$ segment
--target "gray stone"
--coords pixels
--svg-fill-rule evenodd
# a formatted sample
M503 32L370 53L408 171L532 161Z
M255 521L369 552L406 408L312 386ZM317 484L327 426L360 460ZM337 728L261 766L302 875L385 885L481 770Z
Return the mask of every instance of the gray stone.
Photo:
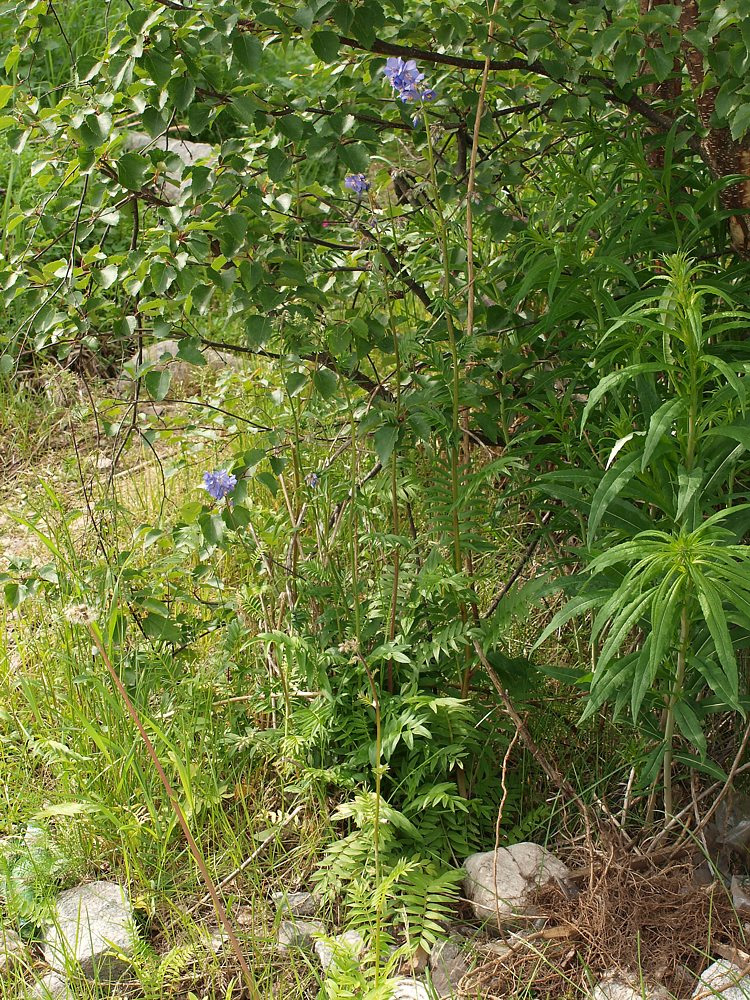
M528 898L534 890L554 879L565 882L569 874L567 867L545 848L533 843L522 843L493 851L475 854L466 859L464 866L467 872L464 882L464 892L471 902L475 915L482 920L489 920L501 927L515 922L518 918L528 914Z
M320 920L284 920L280 923L277 934L277 946L279 951L284 953L290 950L301 949L312 952L316 936L324 935L326 931L324 923Z
M288 914L294 917L303 918L316 917L321 911L323 904L323 897L318 894L307 892L295 892L291 893L277 892L272 897L277 912L283 916Z
M216 152L210 144L196 142L176 137L164 135L156 139L144 133L134 131L127 134L124 145L127 151L138 151L142 149L157 149L176 155L185 167L190 167L201 161L211 165L216 163ZM156 190L164 200L170 202L178 202L182 192L181 185L167 181L162 181ZM182 168L174 175L176 179Z
M22 940L15 930L0 925L0 974L6 971L12 964L21 963L28 957L28 952Z
M56 972L50 972L40 979L33 987L29 995L34 1000L75 1000L75 994L72 988L64 976Z
M643 1000L643 995L641 991L636 989L629 984L617 978L613 978L601 982L596 986L590 996L592 1000Z
M723 1000L748 1000L750 996L750 975L745 974L737 965L723 959L715 962L704 971L693 994L693 1000L699 997L704 997L708 1000L715 995Z
M327 972L331 965L339 959L345 957L358 961L365 952L365 942L360 932L353 929L325 940L317 940L314 947L323 971Z
M471 968L471 962L470 957L465 949L467 943L463 937L453 936L447 940L439 943L432 950L429 961L433 991L441 998L458 996L458 984Z
M503 940L490 940L480 944L478 950L484 955L504 958L511 954L513 949L507 941Z
M589 995L591 1000L668 1000L668 993L661 986L642 986L638 980L630 978L617 971L613 970L604 977Z
M746 916L750 911L750 886L746 880L741 880L734 874L731 879L731 887L732 902L735 909Z
M63 972L72 961L85 977L103 983L116 982L128 972L135 939L131 907L125 891L118 883L99 881L67 890L58 897L53 923L45 933L44 958L54 972Z
M239 370L242 366L242 362L235 354L213 348L207 348L202 351L206 366L197 366L178 358L179 341L175 339L167 339L144 346L141 357L141 363L153 365L153 371L168 368L173 384L179 385L188 383L196 378L202 367L212 371L218 371L228 368ZM133 385L132 372L139 367L138 354L134 354L126 363L124 376L118 381L118 389L123 392Z
M145 147L164 150L176 154L188 167L202 160L210 160L216 156L214 149L210 144L196 142L179 138L161 136L156 140L147 134L134 131L127 134L125 145L128 150L136 151Z
M416 979L404 977L396 980L391 996L393 1000L431 1000L430 994L425 985Z

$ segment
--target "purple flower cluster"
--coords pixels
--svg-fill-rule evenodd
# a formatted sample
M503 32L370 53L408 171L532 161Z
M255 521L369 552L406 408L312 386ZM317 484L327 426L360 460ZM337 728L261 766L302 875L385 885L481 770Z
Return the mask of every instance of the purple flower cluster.
M315 489L319 485L320 479L319 475L315 472L311 472L306 478L306 483L311 489Z
M203 486L212 498L216 501L220 501L226 498L233 490L237 484L237 477L223 469L215 472L205 472L203 476Z
M422 102L435 100L436 92L431 88L423 86L424 74L419 71L415 60L404 60L400 57L389 57L383 71L395 91L403 102L417 101Z
M356 174L350 175L346 177L344 182L345 186L357 194L361 195L368 191L371 185L363 173Z

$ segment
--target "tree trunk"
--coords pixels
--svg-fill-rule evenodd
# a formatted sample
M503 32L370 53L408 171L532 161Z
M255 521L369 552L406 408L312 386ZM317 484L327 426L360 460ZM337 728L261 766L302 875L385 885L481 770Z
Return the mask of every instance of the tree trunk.
M730 129L717 127L715 120L715 103L718 87L705 88L705 75L702 53L685 38L687 32L697 30L699 25L699 13L697 0L682 0L680 22L680 27L683 38L682 49L700 121L706 131L705 137L700 140L704 156L715 177L719 178L734 174L750 175L750 135L739 141L732 140ZM732 214L729 220L730 235L733 248L742 255L750 255L750 215ZM750 177L748 179L724 188L720 196L722 206L726 209L750 209Z

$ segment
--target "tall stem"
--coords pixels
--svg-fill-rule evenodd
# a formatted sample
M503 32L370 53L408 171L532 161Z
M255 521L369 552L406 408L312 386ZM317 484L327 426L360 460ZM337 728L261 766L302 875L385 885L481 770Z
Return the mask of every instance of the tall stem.
M395 364L395 408L396 426L399 426L401 418L401 358L397 327L392 307L390 288L387 275L385 281L387 305L392 336ZM393 579L389 617L388 637L391 642L395 639L400 571L400 544L396 539L393 555ZM393 449L391 460L391 486L392 530L397 540L400 533L400 516L398 502L398 441ZM393 660L389 659L387 666L387 688L389 695L394 693L394 669Z
M450 300L451 277L449 260L447 234L438 185L433 147L428 118L425 111L426 144L430 176L434 195L436 211L436 222L441 250L443 267L443 294L446 305L445 315L452 369L452 410L450 456L451 479L453 555L454 568L458 573L461 569L461 550L460 527L458 508L459 482L459 434L460 428L459 413L459 364L456 333L452 318L447 305Z
M382 747L382 726L380 702L374 677L364 657L358 651L357 656L366 673L371 691L375 714L376 734L375 791L374 829L373 842L376 885L379 889L381 880L380 857L380 840L379 836L382 775L381 759ZM379 983L380 971L380 951L382 912L381 895L379 891L376 896L375 929L375 971L376 987Z
M681 617L679 646L677 662L677 670L668 701L664 731L665 749L663 766L664 772L664 800L665 818L670 819L673 815L673 792L672 779L673 747L675 724L675 706L682 692L685 675L687 651L689 638L689 619L687 602L683 606Z

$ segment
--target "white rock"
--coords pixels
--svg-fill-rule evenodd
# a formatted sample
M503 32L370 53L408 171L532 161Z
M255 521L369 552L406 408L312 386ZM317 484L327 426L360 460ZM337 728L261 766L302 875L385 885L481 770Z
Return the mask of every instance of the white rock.
M129 957L132 953L135 941L131 907L125 890L117 883L98 881L67 890L58 897L53 924L46 930L44 953L45 959L54 972L63 972L69 963L75 961L85 977L104 983L116 982L130 970Z
M323 971L327 972L333 962L344 957L357 960L365 953L365 942L360 932L354 930L350 930L326 940L317 940L314 947Z
M704 971L693 994L693 998L706 996L707 1000L714 995L710 991L716 991L716 996L723 1000L748 1000L750 996L750 975L744 975L739 967L726 960L718 960Z
M206 362L205 366L197 366L178 358L179 341L175 339L167 339L144 346L141 356L141 363L153 365L153 371L168 368L173 383L177 385L187 383L195 379L202 367L217 371L228 368L237 369L242 368L242 362L235 354L213 348L206 348L201 352ZM139 358L137 352L126 362L124 375L118 382L119 391L125 391L133 384L132 373L139 367Z
M432 950L429 960L429 967L431 971L431 982L434 991L440 998L456 996L458 984L471 968L471 958L465 949L467 944L466 938L457 935L437 944Z
M291 893L277 892L272 897L277 913L284 915L289 914L294 917L316 917L322 908L323 898L318 894L307 892L295 892Z
M189 167L200 160L209 160L215 157L215 151L211 145L173 137L162 136L155 140L145 133L133 131L127 135L125 145L128 150L136 151L145 147L163 150L174 153Z
M17 962L23 962L28 953L24 944L19 935L13 929L4 927L0 924L0 974L4 972L13 964Z
M602 979L589 996L591 1000L668 1000L668 993L661 986L647 986L645 993L639 981L628 978L617 971L613 970Z
M431 1000L430 994L424 984L418 980L411 978L401 978L396 981L392 994L392 1000Z
M643 995L641 991L635 989L627 983L618 979L614 978L598 984L590 995L591 1000L643 1000Z
M133 131L126 136L125 143L125 149L129 151L138 151L142 149L159 149L176 155L186 167L190 167L201 161L211 165L216 162L216 152L211 145L165 135L155 139L144 133ZM177 202L181 194L181 185L166 181L162 181L157 190L163 199L169 202Z
M565 881L569 874L567 867L544 848L534 843L522 843L493 851L475 854L466 859L464 864L467 874L464 880L464 890L478 918L491 921L502 926L512 923L528 911L528 899L533 890L554 879Z
M40 979L34 986L29 995L34 1000L75 1000L75 995L73 990L64 976L56 972L50 972Z
M614 981L603 984L598 984L590 995L591 1000L642 1000L641 994L636 992L635 990L625 983Z
M323 921L314 919L308 920L284 920L280 923L277 934L278 950L283 953L295 949L302 949L312 951L316 936L325 935L326 929Z

